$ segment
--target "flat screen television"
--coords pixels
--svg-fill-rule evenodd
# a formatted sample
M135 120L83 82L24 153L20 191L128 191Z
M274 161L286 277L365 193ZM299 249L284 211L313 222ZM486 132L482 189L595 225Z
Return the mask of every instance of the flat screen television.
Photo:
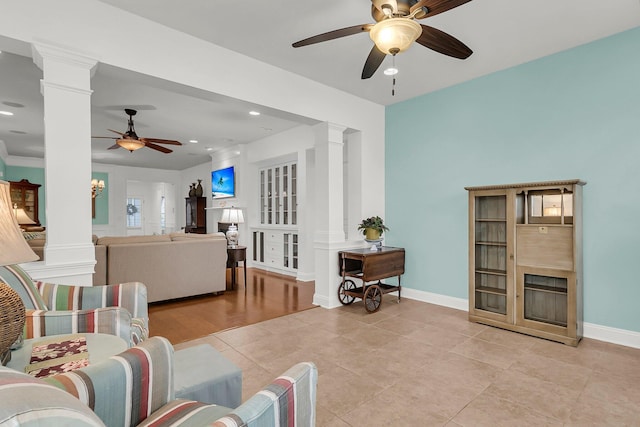
M215 199L228 198L235 197L235 185L234 166L229 167L213 171L212 170L211 177L212 198Z

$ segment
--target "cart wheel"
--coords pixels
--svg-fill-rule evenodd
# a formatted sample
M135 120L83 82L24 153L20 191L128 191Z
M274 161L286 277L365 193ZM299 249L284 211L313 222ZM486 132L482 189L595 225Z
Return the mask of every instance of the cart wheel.
M338 295L340 302L344 305L348 305L354 302L355 297L350 295L345 294L344 291L349 291L355 289L356 287L355 283L351 280L344 280L340 285L338 291Z
M371 285L366 289L364 296L364 301L366 312L373 313L379 310L382 300L382 293L381 288L377 285Z

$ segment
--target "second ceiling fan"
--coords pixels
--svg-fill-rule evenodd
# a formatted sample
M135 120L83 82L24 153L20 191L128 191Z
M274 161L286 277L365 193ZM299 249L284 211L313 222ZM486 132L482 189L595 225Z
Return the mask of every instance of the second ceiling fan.
M140 148L146 147L164 153L172 153L171 149L156 144L181 145L180 141L154 138L144 138L137 135L134 127L133 116L137 114L137 111L133 109L124 109L125 113L129 116L127 131L123 133L111 129L107 129L121 136L117 137L110 137L94 136L91 138L116 139L116 143L107 149L116 149L122 147L132 152Z
M372 0L371 13L376 23L357 25L336 30L321 34L293 43L293 47L300 47L335 39L364 32L369 32L371 38L375 43L367 58L363 69L361 79L369 79L380 66L387 54L395 55L405 50L415 41L421 45L440 53L459 59L466 59L473 53L471 49L454 37L442 31L432 27L417 23L416 20L431 17L462 5L472 0Z

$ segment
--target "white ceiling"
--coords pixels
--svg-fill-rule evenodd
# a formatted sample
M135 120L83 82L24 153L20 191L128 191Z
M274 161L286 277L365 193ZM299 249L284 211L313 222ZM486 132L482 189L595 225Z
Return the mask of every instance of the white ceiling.
M381 72L390 57L370 80L360 80L361 69L373 43L365 33L295 49L290 44L307 37L339 28L372 22L369 0L289 0L220 2L208 0L189 0L177 2L172 0L100 0L105 3L216 44L383 105L388 105L599 39L640 25L640 0L476 0L421 22L449 33L469 46L475 53L465 61L453 59L417 45L395 58L398 69L396 95L391 97L391 80ZM130 154L123 149L105 150L114 142L95 138L92 142L94 162L180 170L209 161L211 152L238 143L247 143L310 121L301 117L182 86L100 64L92 83L92 131L94 135L111 136L107 129L126 131L125 107L140 110L134 120L139 136L181 140L185 145L166 155L146 148ZM0 110L14 111L14 117L0 116L0 140L4 141L11 156L43 157L42 97L39 90L40 71L29 58L5 52L0 55ZM0 50L28 55L29 49L0 37ZM261 110L262 116L254 117L247 114L250 109ZM8 106L6 102L23 104L24 108ZM189 144L189 139L197 139L199 144Z

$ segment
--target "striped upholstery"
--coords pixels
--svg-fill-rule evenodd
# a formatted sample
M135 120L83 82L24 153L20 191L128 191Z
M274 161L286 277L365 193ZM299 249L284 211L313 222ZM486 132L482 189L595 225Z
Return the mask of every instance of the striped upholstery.
M151 414L173 399L174 393L172 364L173 360L173 348L165 338L153 337L137 346L107 360L67 373L48 377L45 381L69 392L91 408L107 426L136 426Z
M147 292L145 285L139 282L132 282L111 285L88 287L63 285L41 282L37 281L35 285L47 306L54 310L74 310L93 309L109 307L123 307L132 315L132 337L126 341L131 341L134 346L148 337L148 315Z
M17 265L9 265L7 266L0 266L0 279L14 289L20 296L24 304L26 309L47 310L47 307L43 299L28 274L21 268Z
M21 297L29 314L38 317L27 321L27 327L31 325L32 329L25 329L25 337L30 338L48 335L82 332L99 332L115 334L122 337L132 346L148 338L148 316L147 293L145 284L134 282L105 286L88 287L63 285L40 282L34 283L26 272L17 265L0 267L0 279L9 284ZM120 306L120 311L129 311L129 316L111 311L98 312L92 315L88 311ZM119 323L110 326L106 324L109 316ZM85 310L78 315L83 318L77 319L76 310ZM81 329L74 329L76 325Z
M262 390L257 393L237 408L225 414L229 409L214 405L205 405L198 402L177 400L169 403L144 421L140 426L149 427L163 427L177 425L185 427L209 425L216 427L258 427L262 426L287 427L315 427L315 411L317 376L317 369L313 363L306 362L295 365Z
M0 425L33 427L40 426L67 426L71 427L104 426L102 422L87 406L68 394L44 382L29 375L4 367L0 367Z
M104 333L118 336L126 341L131 347L131 314L126 310L119 307L108 307L92 310L62 311L27 310L24 334L25 339L72 333Z

